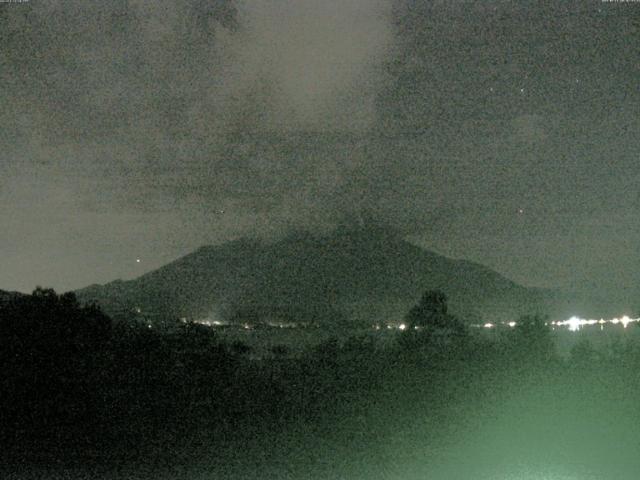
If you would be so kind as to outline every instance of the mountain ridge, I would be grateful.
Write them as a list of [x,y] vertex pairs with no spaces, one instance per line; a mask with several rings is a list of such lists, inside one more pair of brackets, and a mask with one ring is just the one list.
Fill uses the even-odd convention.
[[468,321],[512,319],[522,314],[539,312],[545,308],[543,290],[524,287],[481,264],[459,259],[454,260],[412,244],[396,233],[384,229],[359,226],[355,228],[340,228],[328,234],[296,233],[271,242],[242,238],[216,246],[206,245],[157,269],[132,280],[111,282],[104,285],[92,285],[76,292],[81,300],[98,303],[109,313],[137,310],[179,317],[206,317],[239,318],[240,313],[250,311],[253,318],[267,312],[296,317],[304,316],[323,323],[331,318],[357,322],[378,321],[398,321],[426,289],[440,288],[449,296],[452,311]]

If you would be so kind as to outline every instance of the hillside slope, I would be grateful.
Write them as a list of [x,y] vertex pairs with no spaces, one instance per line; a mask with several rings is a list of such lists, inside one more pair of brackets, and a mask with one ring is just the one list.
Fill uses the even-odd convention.
[[447,293],[452,311],[469,321],[510,319],[542,308],[544,291],[522,287],[480,264],[459,260],[453,260],[415,246],[389,231],[374,227],[341,228],[325,236],[299,233],[271,243],[243,239],[216,246],[204,247],[161,268],[130,281],[116,281],[103,286],[95,285],[76,292],[82,301],[96,301],[110,314],[138,309],[152,314],[195,317],[220,317],[231,319],[243,317],[291,317],[323,322],[337,319],[370,322],[400,319],[426,289],[439,288]]

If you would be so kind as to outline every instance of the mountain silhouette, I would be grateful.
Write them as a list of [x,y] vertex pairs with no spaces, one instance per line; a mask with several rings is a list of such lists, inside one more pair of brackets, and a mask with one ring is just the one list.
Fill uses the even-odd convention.
[[544,308],[545,291],[523,287],[482,265],[468,261],[451,259],[413,245],[396,232],[383,226],[357,224],[341,226],[329,234],[293,233],[277,241],[267,242],[244,238],[216,246],[207,246],[136,279],[91,286],[76,292],[81,301],[99,303],[107,313],[116,314],[138,310],[149,315],[197,318],[205,317],[239,321],[243,319],[262,320],[275,317],[316,322],[374,322],[399,321],[427,289],[441,289],[448,295],[451,311],[467,322],[507,320]]

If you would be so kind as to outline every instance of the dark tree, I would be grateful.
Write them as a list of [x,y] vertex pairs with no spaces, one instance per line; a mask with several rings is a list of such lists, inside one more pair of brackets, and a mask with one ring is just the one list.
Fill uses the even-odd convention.
[[81,306],[73,292],[57,295],[54,290],[37,287],[32,294],[18,297],[0,309],[0,332],[5,339],[12,338],[17,341],[23,341],[33,349],[42,348],[55,350],[58,356],[68,349],[75,351],[91,349],[104,342],[109,338],[111,327],[111,320],[95,305]]
[[454,316],[448,313],[447,297],[445,293],[439,290],[428,290],[422,296],[418,304],[411,309],[405,318],[406,324],[411,328],[418,327],[430,330],[438,330],[449,329],[455,331],[459,331],[462,326],[458,319]]
[[54,435],[62,425],[88,424],[88,418],[97,404],[96,387],[100,382],[92,380],[100,375],[100,359],[110,341],[111,321],[97,306],[81,306],[72,292],[58,296],[54,290],[38,288],[31,294],[17,297],[0,307],[0,390],[7,393],[0,398],[0,420],[7,432],[22,430],[36,432],[43,435]]

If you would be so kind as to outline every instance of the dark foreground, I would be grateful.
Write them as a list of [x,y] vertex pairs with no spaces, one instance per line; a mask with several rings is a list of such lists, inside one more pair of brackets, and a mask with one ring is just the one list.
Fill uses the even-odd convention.
[[277,348],[269,358],[254,361],[242,344],[223,345],[208,328],[185,324],[165,332],[110,321],[96,309],[78,306],[73,299],[44,292],[34,299],[0,309],[2,332],[2,452],[0,477],[10,479],[152,478],[157,479],[349,479],[636,479],[640,466],[640,375],[640,346],[624,343],[598,350],[580,343],[567,358],[557,356],[549,332],[538,322],[525,323],[494,342],[460,331],[412,331],[398,336],[397,341],[383,348],[367,337],[355,337],[344,341],[330,340],[296,358]]

